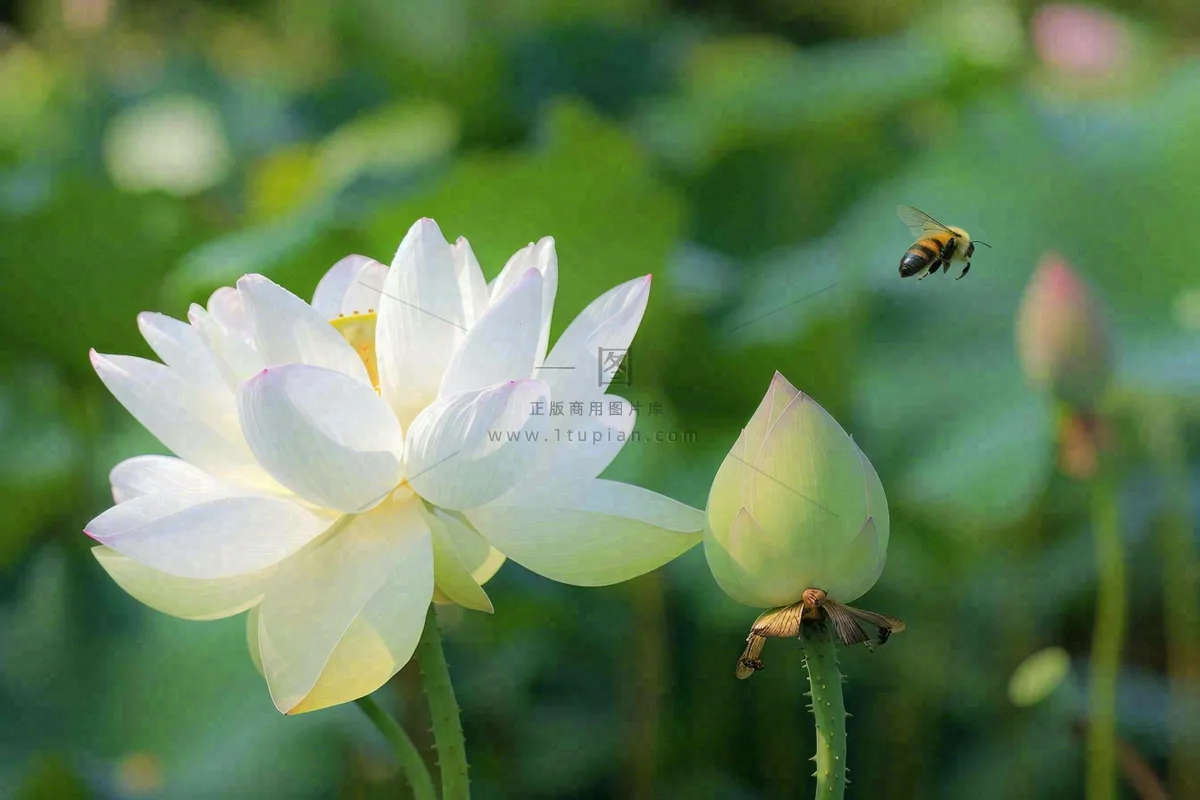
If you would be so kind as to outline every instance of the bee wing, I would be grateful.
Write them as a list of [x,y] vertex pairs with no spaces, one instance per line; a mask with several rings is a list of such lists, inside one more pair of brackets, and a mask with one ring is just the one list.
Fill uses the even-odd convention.
[[905,205],[899,205],[896,210],[901,221],[907,226],[914,237],[919,238],[933,232],[952,232],[949,228],[918,209]]
[[847,646],[860,643],[868,643],[870,638],[850,612],[849,607],[828,599],[822,604],[822,608],[826,613],[833,624],[835,632],[839,640]]

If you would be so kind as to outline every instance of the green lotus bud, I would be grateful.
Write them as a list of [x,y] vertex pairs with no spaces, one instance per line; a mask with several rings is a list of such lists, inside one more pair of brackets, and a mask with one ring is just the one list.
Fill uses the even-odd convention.
[[1017,317],[1016,330],[1018,353],[1029,380],[1069,405],[1080,408],[1089,408],[1095,404],[1106,387],[1112,371],[1112,349],[1107,322],[1099,303],[1074,269],[1061,256],[1050,254],[1043,257],[1026,289]]
[[777,372],[768,392],[717,473],[709,494],[704,545],[709,566],[718,583],[734,600],[758,608],[790,605],[800,601],[806,589],[820,589],[841,603],[853,601],[872,587],[883,570],[889,533],[889,518],[885,492],[873,467],[849,435],[817,402],[796,389]]

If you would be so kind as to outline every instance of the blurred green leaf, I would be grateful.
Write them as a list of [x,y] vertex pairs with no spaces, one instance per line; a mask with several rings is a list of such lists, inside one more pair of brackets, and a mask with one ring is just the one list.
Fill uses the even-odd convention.
[[261,222],[275,219],[303,208],[317,199],[320,189],[315,147],[306,143],[277,149],[257,161],[251,169],[247,189],[247,215],[249,219]]
[[[489,280],[497,275],[509,257],[521,247],[546,235],[554,235],[561,269],[552,333],[557,336],[586,304],[619,283],[649,273],[662,272],[678,235],[681,211],[677,197],[650,174],[645,158],[630,137],[577,104],[561,103],[548,110],[540,148],[525,153],[468,155],[459,160],[436,187],[413,198],[384,206],[368,223],[375,256],[391,254],[409,227],[420,217],[434,217],[449,240],[466,235]],[[639,364],[653,364],[658,340],[670,324],[668,292],[656,286],[637,341]]]
[[[458,139],[457,119],[441,104],[399,104],[362,116],[334,132],[329,138],[311,150],[293,149],[288,157],[280,154],[262,164],[250,191],[256,208],[266,222],[218,237],[189,252],[171,275],[166,294],[175,302],[203,300],[210,292],[249,273],[263,273],[301,295],[309,294],[332,263],[356,250],[357,240],[352,231],[359,226],[362,204],[372,207],[380,190],[369,188],[370,179],[381,176],[411,176],[446,154]],[[403,195],[412,189],[405,185],[393,194]]]
[[[244,617],[197,625],[139,608],[140,624],[133,631],[109,641],[110,656],[93,678],[94,685],[105,687],[92,701],[92,713],[79,732],[87,748],[109,760],[118,776],[132,754],[151,755],[159,782],[154,791],[173,797],[251,796],[267,792],[284,794],[311,793],[328,782],[339,764],[338,738],[330,726],[355,716],[356,709],[342,706],[327,713],[285,717],[274,708],[263,680],[251,664],[245,643]],[[223,765],[219,771],[211,768],[214,761]]]
[[0,108],[4,109],[5,125],[0,130],[0,152],[33,143],[39,134],[43,117],[59,77],[48,59],[35,47],[26,41],[10,42],[0,54]]
[[963,414],[928,431],[928,438],[911,455],[899,487],[908,501],[919,503],[940,515],[947,526],[963,536],[975,530],[1000,528],[1022,518],[1047,484],[1053,467],[1053,417],[1047,403],[1025,391],[1012,394],[986,397],[975,403],[972,415]]
[[72,768],[67,758],[58,752],[51,754],[41,754],[33,758],[23,781],[14,795],[15,800],[84,800],[93,796],[85,783]]
[[[48,698],[54,690],[55,680],[68,667],[71,652],[66,635],[72,628],[68,561],[60,546],[47,546],[36,552],[29,562],[29,567],[19,579],[15,595],[0,608],[0,641],[5,657],[0,663],[0,691],[13,700],[14,709],[23,711],[32,698]],[[0,737],[9,741],[17,731],[0,727]],[[38,736],[30,736],[29,745],[36,746],[49,731],[41,731]],[[49,704],[59,713],[66,709],[60,697]]]
[[176,259],[194,242],[203,229],[181,201],[161,195],[130,196],[77,180],[63,180],[50,203],[17,219],[0,216],[0,270],[5,283],[0,310],[0,332],[11,349],[50,357],[63,369],[77,375],[91,373],[87,355],[89,346],[103,352],[145,352],[135,321],[138,312],[159,308],[161,280]]
[[327,192],[345,186],[365,170],[404,170],[435,160],[447,154],[458,143],[459,121],[451,109],[437,103],[405,103],[380,109],[354,119],[331,134],[320,146],[317,158],[318,175]]
[[26,361],[4,363],[6,374],[13,376],[0,383],[0,506],[6,510],[0,528],[0,571],[8,567],[23,554],[25,547],[45,521],[65,512],[72,506],[71,487],[82,464],[82,448],[71,422],[67,391],[60,378],[47,364]]
[[1033,717],[1018,729],[998,731],[959,748],[960,756],[951,763],[946,763],[936,776],[937,796],[946,798],[971,797],[980,800],[1006,800],[1014,796],[1029,797],[1079,797],[1083,792],[1083,742],[1073,735],[1069,723],[1054,709],[1041,705],[1033,710]]
[[512,104],[516,113],[535,116],[544,104],[560,96],[580,97],[604,114],[625,117],[647,98],[666,88],[667,78],[666,59],[660,46],[659,31],[649,26],[620,27],[588,21],[534,28],[517,37],[511,46],[512,75],[511,80]]
[[950,76],[955,62],[946,49],[918,32],[885,39],[833,44],[799,51],[783,40],[765,37],[731,37],[701,41],[692,48],[683,66],[683,92],[650,105],[635,126],[657,153],[679,167],[695,169],[722,151],[766,137],[779,137],[803,127],[828,125],[864,117],[875,117],[924,96],[933,96]]
[[[205,295],[221,286],[234,284],[239,277],[251,273],[265,274],[278,281],[284,280],[278,273],[302,261],[312,271],[318,270],[317,259],[330,250],[329,239],[325,233],[335,214],[332,202],[322,202],[260,226],[233,232],[212,240],[189,252],[167,282],[166,294],[177,304],[204,299]],[[321,259],[320,274],[341,257],[330,254]]]

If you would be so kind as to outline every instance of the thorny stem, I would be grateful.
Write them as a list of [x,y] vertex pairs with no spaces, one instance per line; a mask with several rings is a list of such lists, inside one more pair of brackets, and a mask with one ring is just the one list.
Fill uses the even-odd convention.
[[396,720],[390,715],[369,696],[363,696],[355,702],[392,747],[399,763],[402,773],[412,789],[415,800],[438,800],[431,776],[425,763],[412,740]]
[[835,644],[831,633],[822,626],[807,622],[801,626],[800,636],[805,652],[805,664],[809,675],[811,706],[815,722],[817,747],[815,757],[817,786],[815,800],[839,800],[843,799],[846,782],[846,716],[842,688],[842,677],[838,668]]
[[1110,465],[1102,464],[1092,486],[1092,522],[1098,571],[1098,592],[1091,658],[1089,695],[1090,723],[1087,743],[1088,767],[1086,788],[1088,800],[1116,800],[1116,707],[1117,685],[1126,625],[1126,579],[1117,495],[1116,478]]
[[468,800],[470,795],[465,743],[459,713],[439,633],[434,605],[430,604],[425,625],[417,647],[416,654],[422,677],[422,684],[428,701],[441,776],[443,800]]

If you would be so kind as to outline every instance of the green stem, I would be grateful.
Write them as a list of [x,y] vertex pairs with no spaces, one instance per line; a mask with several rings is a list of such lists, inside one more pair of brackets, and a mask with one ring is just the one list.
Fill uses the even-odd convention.
[[459,713],[440,636],[434,607],[431,603],[416,653],[421,672],[423,686],[429,705],[442,782],[443,800],[468,800],[470,795],[465,743]]
[[630,722],[627,740],[628,786],[622,795],[633,800],[649,799],[656,796],[655,780],[660,746],[665,676],[668,672],[667,653],[662,644],[668,640],[662,580],[659,573],[652,572],[628,584],[632,596],[634,661],[639,667],[626,683],[627,718]]
[[1117,496],[1116,478],[1110,466],[1103,464],[1093,486],[1092,522],[1098,571],[1098,590],[1090,670],[1087,790],[1087,800],[1116,800],[1117,761],[1116,756],[1116,707],[1117,685],[1125,633],[1127,611],[1126,580]]
[[1198,710],[1189,697],[1192,686],[1200,681],[1200,643],[1195,636],[1200,624],[1200,609],[1197,604],[1197,556],[1193,540],[1196,522],[1192,512],[1183,432],[1173,402],[1165,399],[1157,402],[1147,402],[1138,415],[1143,421],[1144,439],[1163,479],[1166,491],[1166,509],[1158,530],[1158,544],[1161,561],[1166,655],[1171,697],[1171,710],[1168,715],[1170,742],[1169,760],[1173,795],[1180,797],[1200,797],[1200,761],[1193,756],[1187,728]]
[[838,668],[834,640],[825,629],[806,623],[801,627],[801,638],[805,652],[805,663],[809,675],[811,706],[815,722],[817,747],[815,756],[817,785],[815,800],[839,800],[843,799],[846,782],[846,716],[842,688],[842,678]]
[[392,747],[399,762],[402,772],[412,789],[415,800],[437,800],[432,778],[423,759],[409,736],[394,718],[385,711],[368,695],[357,699],[356,703],[389,743]]

